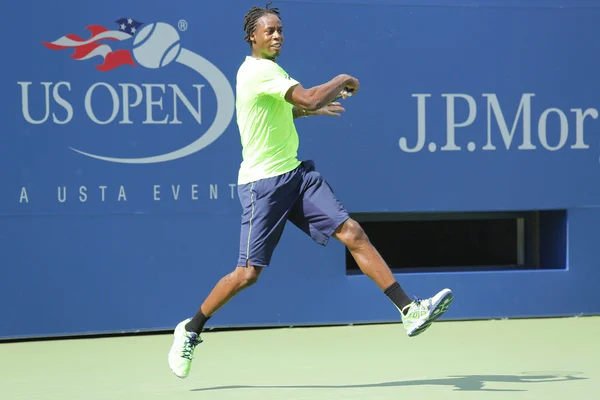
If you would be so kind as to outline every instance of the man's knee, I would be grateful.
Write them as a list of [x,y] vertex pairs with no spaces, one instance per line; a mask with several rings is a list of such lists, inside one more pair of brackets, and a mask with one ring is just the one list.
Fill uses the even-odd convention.
[[369,242],[366,234],[362,228],[359,223],[352,219],[347,219],[337,230],[334,236],[350,249],[359,247]]
[[257,283],[262,267],[256,267],[249,264],[245,267],[237,267],[234,273],[241,288],[246,288],[253,285]]

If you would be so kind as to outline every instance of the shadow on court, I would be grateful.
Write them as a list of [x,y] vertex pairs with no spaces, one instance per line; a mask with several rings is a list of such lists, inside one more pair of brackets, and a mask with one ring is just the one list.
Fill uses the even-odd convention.
[[207,391],[237,389],[333,389],[366,388],[401,387],[414,386],[447,386],[455,391],[483,391],[506,392],[522,392],[527,390],[522,388],[498,389],[489,389],[484,386],[490,383],[515,384],[547,384],[555,382],[560,382],[578,380],[584,380],[589,378],[577,376],[580,373],[569,373],[565,374],[551,374],[529,375],[525,374],[517,375],[478,375],[450,376],[446,378],[434,379],[426,379],[386,382],[367,384],[333,385],[295,385],[279,386],[271,385],[267,386],[255,385],[242,385],[222,386],[194,389],[191,391]]

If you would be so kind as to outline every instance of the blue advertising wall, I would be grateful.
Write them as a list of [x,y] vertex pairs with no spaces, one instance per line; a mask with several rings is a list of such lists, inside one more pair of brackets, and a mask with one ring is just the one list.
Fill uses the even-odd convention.
[[[0,199],[0,338],[167,329],[193,313],[218,279],[236,266],[239,238],[240,207],[235,186],[241,153],[234,108],[236,70],[249,51],[242,27],[243,15],[255,1],[208,2],[141,0],[95,4],[71,0],[56,3],[28,0],[1,4],[2,15],[15,15],[2,24],[5,49],[0,78],[3,122],[0,138],[2,182]],[[318,117],[296,120],[301,142],[299,158],[312,159],[352,213],[566,210],[566,269],[528,271],[405,273],[397,277],[410,294],[428,296],[447,286],[456,292],[455,302],[444,318],[455,319],[599,314],[600,304],[594,290],[600,278],[600,208],[599,83],[600,15],[597,1],[344,1],[278,1],[287,37],[279,64],[306,87],[320,84],[343,72],[360,78],[360,93],[344,103],[346,111],[341,118]],[[290,225],[260,282],[234,299],[211,319],[209,326],[262,326],[397,321],[397,311],[366,276],[346,274],[344,247],[335,240],[323,249]]]

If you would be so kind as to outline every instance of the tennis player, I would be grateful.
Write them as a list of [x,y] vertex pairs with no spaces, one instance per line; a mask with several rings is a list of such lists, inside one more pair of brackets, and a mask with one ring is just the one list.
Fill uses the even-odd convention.
[[245,39],[252,51],[239,67],[236,85],[236,105],[237,121],[241,137],[243,160],[239,169],[238,192],[242,208],[242,216],[239,255],[236,268],[219,281],[192,318],[180,322],[175,329],[173,344],[168,356],[169,365],[177,376],[183,378],[188,376],[196,346],[202,342],[200,335],[207,320],[239,292],[256,283],[263,269],[268,266],[288,220],[324,247],[332,236],[342,242],[349,250],[364,274],[371,278],[397,308],[407,335],[413,337],[423,332],[449,308],[453,297],[451,290],[444,289],[430,298],[422,300],[409,298],[359,224],[352,219],[312,161],[298,161],[297,156],[299,140],[294,122],[295,118],[321,115],[338,116],[345,110],[336,100],[341,93],[344,100],[348,94],[357,95],[360,85],[356,78],[343,74],[319,86],[305,88],[276,63],[284,42],[283,28],[278,8],[251,7],[244,20]]

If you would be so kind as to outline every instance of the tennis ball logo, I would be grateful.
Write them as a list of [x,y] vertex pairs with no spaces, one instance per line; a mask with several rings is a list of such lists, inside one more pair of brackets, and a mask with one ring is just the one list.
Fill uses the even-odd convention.
[[181,46],[179,33],[175,27],[163,22],[157,22],[146,25],[135,35],[131,53],[137,64],[148,69],[157,69],[175,63],[197,73],[204,78],[215,93],[217,104],[216,114],[212,123],[202,135],[192,142],[180,148],[164,153],[146,157],[109,157],[87,152],[71,147],[71,150],[88,157],[108,162],[132,164],[148,164],[166,162],[189,156],[207,147],[219,138],[228,127],[234,115],[235,107],[235,99],[233,89],[227,77],[220,71],[218,67],[196,52]]
[[141,66],[152,69],[156,69],[167,65],[177,58],[181,50],[180,37],[176,29],[172,26],[165,23],[159,22],[147,25],[136,35],[133,45],[133,54],[135,59]]

